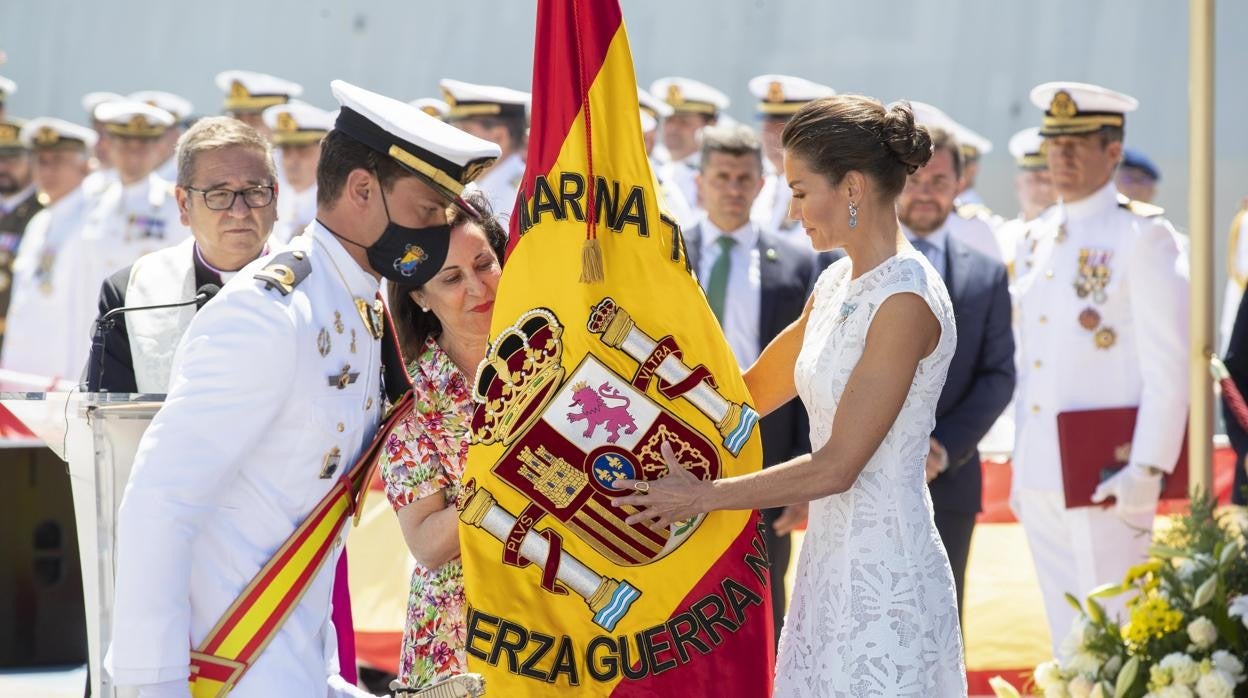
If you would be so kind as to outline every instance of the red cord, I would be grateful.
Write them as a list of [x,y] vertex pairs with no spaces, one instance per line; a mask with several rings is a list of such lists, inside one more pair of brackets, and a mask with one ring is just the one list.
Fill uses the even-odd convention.
[[1248,404],[1234,382],[1229,376],[1219,380],[1225,402],[1241,428],[1248,432]]
[[572,0],[572,5],[575,29],[573,33],[577,57],[579,80],[579,90],[583,106],[586,144],[587,174],[587,213],[586,217],[587,233],[587,240],[595,240],[596,214],[595,200],[596,188],[592,158],[592,145],[591,114],[589,94],[590,87],[585,74],[585,63],[580,36],[582,27],[579,10],[582,0]]

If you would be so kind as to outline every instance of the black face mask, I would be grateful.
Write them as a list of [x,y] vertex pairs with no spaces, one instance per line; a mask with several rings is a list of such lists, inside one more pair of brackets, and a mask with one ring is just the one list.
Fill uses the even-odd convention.
[[446,259],[449,246],[450,226],[445,224],[420,228],[412,228],[399,225],[390,218],[383,186],[378,186],[388,222],[380,237],[372,244],[365,248],[368,261],[373,270],[391,282],[415,286],[422,285],[430,279],[440,270]]

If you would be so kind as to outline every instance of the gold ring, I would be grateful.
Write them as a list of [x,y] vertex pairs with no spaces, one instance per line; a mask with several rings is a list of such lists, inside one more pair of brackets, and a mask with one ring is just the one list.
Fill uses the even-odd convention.
[[634,483],[634,490],[643,494],[648,493],[650,489],[650,483],[646,481],[639,481]]

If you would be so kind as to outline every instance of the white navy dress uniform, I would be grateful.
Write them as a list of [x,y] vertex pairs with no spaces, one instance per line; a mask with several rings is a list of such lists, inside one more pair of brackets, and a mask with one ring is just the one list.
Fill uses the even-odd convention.
[[[1008,148],[1019,170],[1028,171],[1036,171],[1047,170],[1048,166],[1046,157],[1042,151],[1043,140],[1038,127],[1030,127],[1021,130],[1014,134],[1009,141]],[[1017,217],[1004,221],[995,231],[999,246],[1004,256],[1003,260],[1012,272],[1017,249],[1032,221],[1025,218],[1021,210]]]
[[[183,97],[169,92],[154,90],[146,90],[130,94],[127,99],[134,101],[143,102],[166,111],[170,113],[174,120],[174,127],[180,133],[181,127],[192,115],[194,108],[192,103]],[[176,182],[177,176],[177,167],[176,154],[171,156],[157,168],[156,173],[164,179],[171,182]]]
[[[296,100],[267,108],[262,114],[265,123],[272,133],[271,140],[275,147],[313,144],[319,142],[333,127],[336,114]],[[281,190],[277,199],[277,221],[274,226],[271,240],[280,244],[285,244],[302,231],[315,219],[317,187],[315,183],[301,190],[296,190],[292,184]]]
[[[660,78],[652,83],[649,90],[654,97],[666,103],[673,113],[689,113],[707,115],[713,124],[730,104],[728,96],[710,85],[688,78],[673,76]],[[704,212],[698,201],[696,178],[701,162],[697,151],[681,160],[669,160],[660,170],[657,177],[662,181],[670,181],[679,189],[695,218],[700,217]]]
[[[201,642],[248,583],[334,485],[375,434],[382,409],[380,319],[372,309],[379,281],[352,259],[340,241],[320,223],[313,223],[287,250],[249,264],[195,316],[177,351],[168,398],[141,442],[119,514],[115,630],[105,666],[118,685],[143,685],[141,695],[186,695],[190,648]],[[335,128],[435,183],[439,190],[461,185],[499,152],[497,147],[439,122],[408,105],[336,80],[331,89],[343,108]],[[336,695],[347,690],[339,675],[330,609],[336,553],[327,560],[267,646],[230,693],[231,698]],[[429,265],[416,273],[431,276],[440,266],[430,251]],[[444,250],[447,239],[428,241]]]
[[[35,215],[27,225],[12,266],[12,296],[6,320],[7,335],[0,354],[0,368],[49,378],[76,382],[86,357],[87,345],[85,340],[91,317],[73,317],[78,282],[73,273],[73,267],[61,253],[75,245],[92,202],[80,186]],[[94,130],[56,118],[42,117],[25,122],[19,137],[28,148],[77,148],[89,154],[98,139]]]
[[[133,183],[125,184],[115,178],[98,197],[88,214],[72,256],[78,296],[73,317],[94,318],[100,285],[111,274],[134,263],[139,257],[180,242],[191,236],[189,229],[182,224],[173,190],[174,184],[153,172]],[[94,112],[109,133],[130,137],[159,139],[174,121],[168,112],[141,102],[113,101],[100,104]],[[86,326],[78,328],[79,333],[87,331]]]
[[[511,120],[527,118],[531,97],[528,93],[501,86],[481,85],[450,79],[441,79],[438,84],[448,108],[446,119],[451,124],[470,119],[489,118]],[[484,193],[496,217],[506,227],[515,206],[520,184],[525,170],[524,153],[518,148],[521,144],[513,143],[518,149],[508,154],[493,165],[475,181],[475,186]]]
[[[1112,180],[1083,200],[1059,202],[1044,213],[1020,244],[1015,263],[1015,322],[1018,334],[1019,374],[1011,499],[1028,538],[1042,590],[1055,652],[1075,613],[1062,596],[1068,592],[1080,597],[1099,584],[1119,581],[1130,566],[1145,560],[1161,481],[1150,469],[1171,470],[1179,457],[1188,409],[1188,262],[1176,232],[1158,208],[1129,201],[1119,195]],[[1101,485],[1094,500],[1108,494],[1117,497],[1113,508],[1065,508],[1056,416],[1065,411],[1138,405],[1139,410],[1127,467]],[[1123,126],[1125,113],[1135,109],[1135,99],[1099,87],[1074,83],[1047,83],[1032,90],[1032,102],[1046,111],[1040,133],[1046,137],[1094,133],[1104,126]]]
[[[833,88],[795,76],[770,74],[753,77],[748,84],[749,90],[757,100],[756,112],[760,119],[778,119],[786,121],[809,101],[837,94]],[[809,241],[798,221],[790,219],[788,215],[791,201],[791,192],[783,172],[770,170],[765,173],[763,187],[755,200],[751,213],[751,219],[765,230],[781,234],[808,247]]]
[[[115,169],[108,167],[100,167],[87,175],[83,182],[82,187],[88,198],[98,197],[117,177]],[[101,104],[112,101],[125,101],[125,97],[117,93],[105,91],[93,91],[84,95],[81,100],[81,105],[93,127],[98,126],[98,121],[95,117],[95,109]]]

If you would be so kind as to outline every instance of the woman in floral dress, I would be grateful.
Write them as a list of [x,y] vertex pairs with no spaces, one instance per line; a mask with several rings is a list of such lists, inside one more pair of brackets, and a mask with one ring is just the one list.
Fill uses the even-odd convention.
[[[412,577],[400,661],[399,682],[416,689],[465,671],[465,606],[455,503],[467,458],[472,407],[471,380],[485,353],[494,300],[507,235],[489,214],[475,221],[456,209],[451,212],[451,235],[448,255],[442,269],[422,287],[391,285],[388,300],[413,383],[415,409],[388,437],[380,466],[387,496],[397,513],[403,535],[416,563]],[[488,212],[488,205],[478,193],[464,197],[480,211]]]

